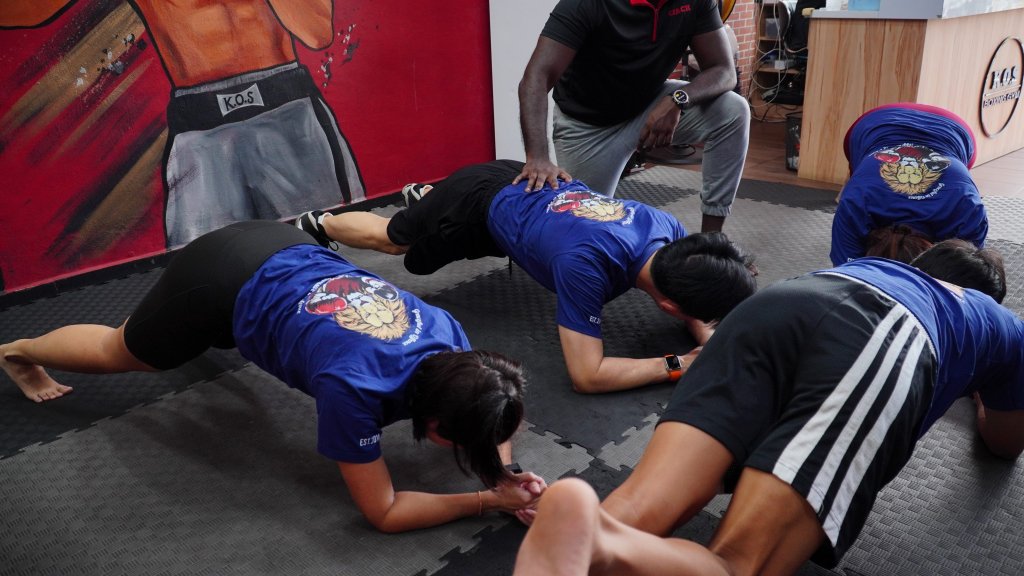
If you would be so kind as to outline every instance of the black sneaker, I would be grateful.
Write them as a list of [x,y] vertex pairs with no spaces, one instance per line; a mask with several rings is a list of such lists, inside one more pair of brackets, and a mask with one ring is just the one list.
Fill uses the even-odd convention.
[[339,247],[338,243],[329,237],[322,223],[323,218],[330,214],[326,212],[318,210],[301,213],[295,220],[295,226],[309,234],[322,246],[329,249],[337,251]]
[[402,194],[406,207],[409,207],[417,202],[434,187],[429,184],[411,183],[405,185],[402,190]]

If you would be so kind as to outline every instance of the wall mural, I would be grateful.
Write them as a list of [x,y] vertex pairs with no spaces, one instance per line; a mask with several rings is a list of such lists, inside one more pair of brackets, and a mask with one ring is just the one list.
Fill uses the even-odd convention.
[[407,181],[438,179],[461,165],[490,159],[494,155],[486,3],[335,3],[330,0],[128,0],[5,0],[0,7],[0,233],[0,290],[14,290],[95,268],[162,252],[235,220],[289,217],[307,209],[331,207],[393,192]]

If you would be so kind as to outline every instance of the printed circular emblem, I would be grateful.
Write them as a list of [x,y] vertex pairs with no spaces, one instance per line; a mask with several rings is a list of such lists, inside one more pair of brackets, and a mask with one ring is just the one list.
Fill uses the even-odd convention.
[[626,211],[622,202],[590,191],[569,191],[560,193],[552,199],[548,206],[548,212],[561,213],[568,212],[577,217],[603,222],[609,222],[621,220],[626,217]]
[[1024,70],[1024,45],[1020,39],[1015,37],[1008,37],[1001,42],[992,56],[983,83],[979,111],[981,127],[985,135],[992,138],[1003,132],[1013,120],[1018,110],[1022,93],[1022,70]]
[[373,277],[343,275],[324,280],[316,284],[304,300],[304,307],[307,312],[320,315],[333,315],[334,320],[343,328],[368,335],[374,338],[387,341],[399,339],[406,333],[410,326],[409,316],[397,288],[386,282]]
[[923,194],[938,181],[942,173],[950,164],[950,160],[927,147],[913,144],[905,144],[883,149],[873,153],[874,158],[880,161],[880,177],[894,192],[911,196]]

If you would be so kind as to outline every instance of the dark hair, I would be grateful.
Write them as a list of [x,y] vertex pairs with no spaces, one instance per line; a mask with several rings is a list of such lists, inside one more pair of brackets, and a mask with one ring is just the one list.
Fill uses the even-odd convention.
[[915,259],[912,265],[933,277],[962,287],[977,290],[990,296],[1001,304],[1007,290],[1004,265],[1002,255],[991,249],[980,249],[971,243],[960,239],[950,239],[938,243]]
[[520,364],[498,353],[480,351],[444,352],[428,357],[420,363],[410,382],[409,404],[413,422],[413,434],[417,441],[426,437],[429,420],[437,420],[437,434],[453,443],[453,450],[457,464],[464,473],[474,472],[487,487],[494,487],[506,473],[497,450],[498,445],[509,440],[520,424],[524,412],[522,393],[525,381]]
[[753,264],[753,258],[745,255],[720,232],[689,235],[666,245],[655,253],[651,266],[651,275],[655,288],[679,307],[681,312],[691,317],[707,322],[720,320],[737,305],[756,291],[756,269]]
[[866,240],[866,256],[880,257],[898,261],[909,264],[918,256],[933,246],[933,239],[905,224],[894,224],[886,227],[871,229]]

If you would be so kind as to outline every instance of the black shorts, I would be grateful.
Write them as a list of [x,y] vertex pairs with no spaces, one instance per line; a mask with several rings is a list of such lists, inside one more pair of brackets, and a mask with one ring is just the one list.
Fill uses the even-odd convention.
[[233,313],[236,296],[243,285],[271,255],[289,246],[315,243],[308,234],[290,225],[274,221],[246,221],[232,224],[204,235],[186,245],[171,261],[157,282],[149,291],[126,322],[124,337],[127,348],[136,358],[157,369],[174,368],[201,354],[210,347],[235,348],[232,326]]
[[419,201],[393,216],[387,227],[387,234],[393,244],[409,247],[404,260],[406,269],[414,274],[430,274],[452,262],[464,259],[475,259],[487,256],[504,257],[504,253],[493,240],[487,225],[487,217],[492,199],[521,172],[524,163],[507,160],[497,160],[491,162],[469,166],[458,170],[440,182]]
[[905,307],[871,286],[844,277],[826,274],[801,277],[769,287],[744,302],[726,317],[675,390],[661,421],[685,422],[711,435],[730,450],[737,464],[771,473],[792,486],[815,510],[828,538],[813,559],[824,566],[834,566],[858,535],[879,491],[900,471],[910,457],[931,401],[937,364],[928,333]]

